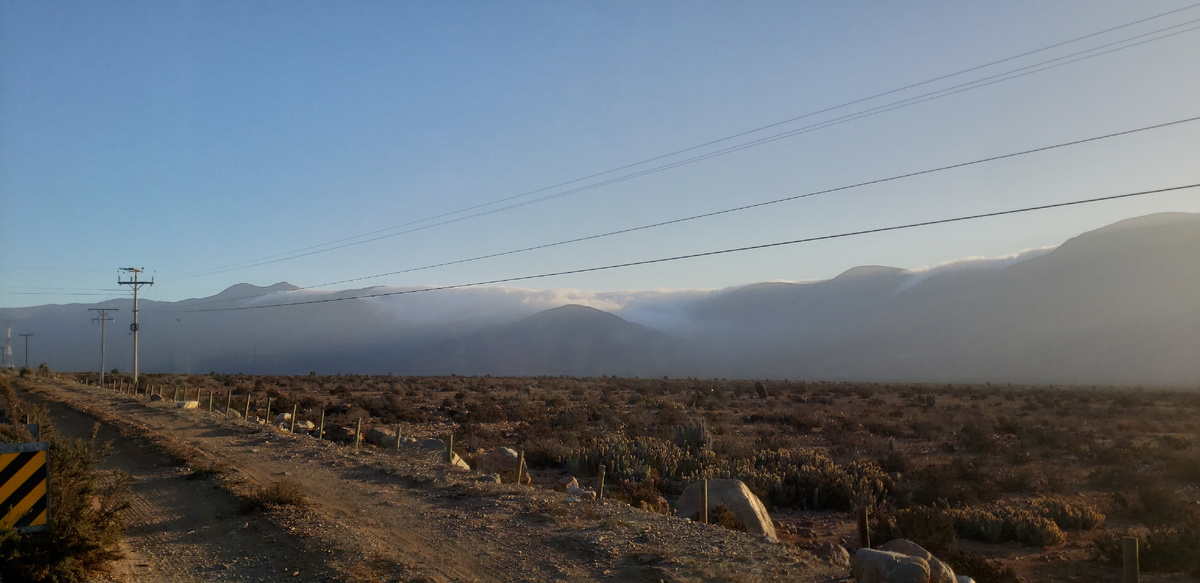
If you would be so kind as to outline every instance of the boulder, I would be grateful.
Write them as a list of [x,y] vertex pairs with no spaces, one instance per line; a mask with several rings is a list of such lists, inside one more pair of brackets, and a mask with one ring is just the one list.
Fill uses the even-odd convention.
[[353,442],[355,438],[355,427],[335,426],[327,426],[325,432],[325,438],[334,441]]
[[[769,515],[760,500],[740,480],[726,479],[708,480],[708,512],[711,517],[716,507],[724,507],[736,517],[749,533],[767,537],[772,540],[777,540],[775,529]],[[685,488],[678,502],[678,516],[695,520],[700,515],[700,498],[701,482],[696,482]]]
[[290,423],[292,417],[291,413],[281,413],[276,416],[276,423],[279,424],[286,423]]
[[970,577],[963,575],[958,575],[956,578],[956,583],[976,583],[974,579]]
[[392,447],[396,447],[396,435],[394,430],[388,428],[376,426],[372,428],[365,434],[364,439],[369,443],[379,446]]
[[879,547],[882,550],[899,553],[910,556],[922,558],[928,563],[930,571],[930,583],[956,583],[956,576],[952,568],[942,562],[922,547],[911,541],[904,539],[895,539]]
[[578,483],[575,477],[571,476],[566,476],[557,481],[554,487],[555,490],[559,492],[567,492],[571,487],[578,488]]
[[464,460],[456,453],[452,453],[450,464],[458,468],[467,470],[471,469],[468,463]]
[[428,438],[418,441],[417,446],[422,449],[445,450],[447,445],[442,440],[434,438]]
[[851,565],[850,556],[847,550],[842,546],[832,542],[825,542],[815,550],[815,554],[836,566],[848,569]]
[[510,481],[515,479],[519,455],[515,450],[505,447],[501,447],[496,449],[480,458],[479,463],[479,469],[485,473],[495,473],[499,474],[504,478]]
[[158,394],[153,394],[149,397],[151,402],[157,402],[165,400],[163,399],[165,398]]
[[195,409],[199,408],[199,401],[177,401],[177,407],[183,409]]
[[[316,425],[310,420],[296,420],[294,427],[294,432],[297,434],[307,434],[316,430]],[[291,424],[289,420],[289,429],[291,428]]]
[[851,569],[852,575],[858,583],[929,583],[929,565],[924,559],[894,552],[878,550],[867,548],[861,548],[855,554],[851,562]]

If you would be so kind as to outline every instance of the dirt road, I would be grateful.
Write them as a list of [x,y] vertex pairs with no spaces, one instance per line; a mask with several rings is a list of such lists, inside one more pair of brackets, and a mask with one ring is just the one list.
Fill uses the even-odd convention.
[[[116,452],[106,460],[106,467],[131,474],[134,498],[126,540],[128,558],[117,565],[107,580],[180,582],[203,581],[515,581],[757,581],[828,582],[845,573],[806,553],[736,532],[636,510],[620,503],[568,503],[562,494],[538,488],[486,482],[481,475],[440,463],[436,452],[414,449],[349,448],[202,411],[178,409],[169,401],[152,403],[64,381],[43,381],[29,385],[34,397],[46,401],[60,429],[70,435],[87,438],[96,419],[104,423],[99,438],[113,440]],[[238,496],[286,478],[298,484],[311,502],[304,507],[275,507],[266,512],[242,513]]]

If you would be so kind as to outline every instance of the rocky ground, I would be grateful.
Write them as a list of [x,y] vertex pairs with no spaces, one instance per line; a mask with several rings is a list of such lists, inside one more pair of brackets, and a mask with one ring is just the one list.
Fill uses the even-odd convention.
[[[101,578],[105,581],[340,581],[419,582],[500,581],[835,582],[850,572],[796,546],[776,544],[743,533],[643,511],[612,501],[570,502],[566,494],[535,486],[496,483],[481,474],[443,464],[437,452],[415,448],[356,448],[285,433],[206,410],[182,410],[169,401],[151,402],[66,381],[44,380],[26,384],[30,397],[46,402],[59,429],[71,436],[88,437],[96,420],[101,422],[100,438],[114,441],[115,450],[105,461],[105,470],[121,470],[132,476],[132,505],[127,518],[126,557]],[[273,505],[264,510],[246,512],[244,500],[264,487],[282,481],[295,484],[308,500],[304,505]]]

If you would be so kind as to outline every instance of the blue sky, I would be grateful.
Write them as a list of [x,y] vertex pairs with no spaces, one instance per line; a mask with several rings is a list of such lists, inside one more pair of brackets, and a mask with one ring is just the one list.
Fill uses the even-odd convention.
[[[236,283],[316,285],[600,233],[1200,115],[1200,31],[1194,31],[553,200],[322,253],[241,269],[231,267],[541,189],[1191,5],[1190,1],[743,2],[168,2],[56,3],[0,2],[0,307],[100,301],[116,287],[117,267],[143,266],[157,280],[147,297],[168,301],[210,295]],[[641,260],[1200,182],[1200,121],[1127,137],[541,251],[358,282],[352,285],[446,285]],[[822,280],[862,263],[916,268],[972,256],[999,256],[1050,245],[1121,219],[1161,211],[1200,212],[1200,191],[1188,192],[703,259],[523,282],[525,287],[606,290],[719,288],[764,280]],[[1200,6],[1100,36],[726,142],[736,144],[1200,19]]]

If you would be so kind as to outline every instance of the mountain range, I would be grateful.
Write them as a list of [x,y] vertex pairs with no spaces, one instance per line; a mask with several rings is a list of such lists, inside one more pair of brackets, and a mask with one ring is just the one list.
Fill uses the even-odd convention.
[[[966,260],[922,271],[873,266],[856,267],[826,282],[762,283],[722,290],[593,293],[574,290],[537,291],[498,287],[422,292],[397,288],[316,292],[281,283],[266,288],[240,283],[213,297],[171,302],[142,301],[140,368],[148,372],[242,372],[255,374],[358,373],[501,375],[654,376],[870,381],[1162,386],[1200,386],[1200,214],[1166,213],[1131,219],[1077,236],[1054,248],[1022,253],[1004,259]],[[53,305],[0,310],[0,320],[11,320],[14,330],[33,331],[42,356],[32,357],[56,370],[95,370],[99,365],[100,333],[86,308],[117,307],[108,329],[108,368],[131,368],[130,299],[94,304]],[[383,293],[395,295],[279,308],[256,308],[262,305]]]

